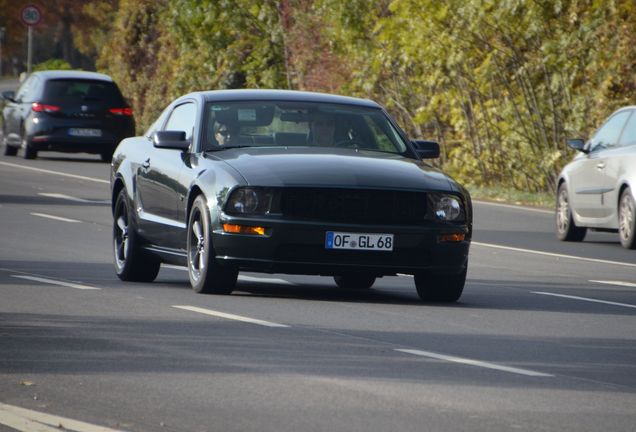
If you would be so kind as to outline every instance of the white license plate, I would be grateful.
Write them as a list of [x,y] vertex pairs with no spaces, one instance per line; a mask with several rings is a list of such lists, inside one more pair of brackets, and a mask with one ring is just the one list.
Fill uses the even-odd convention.
[[388,251],[393,251],[393,234],[361,233],[354,233],[326,231],[325,249],[365,250]]
[[89,137],[101,137],[102,135],[102,130],[98,129],[78,128],[70,128],[68,132],[70,136]]

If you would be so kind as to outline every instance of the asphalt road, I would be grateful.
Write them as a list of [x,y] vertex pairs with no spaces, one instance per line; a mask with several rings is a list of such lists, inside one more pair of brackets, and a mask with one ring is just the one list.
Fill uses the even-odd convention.
[[123,283],[116,278],[112,263],[108,168],[94,156],[44,153],[35,161],[0,156],[0,431],[278,431],[633,431],[636,418],[636,251],[623,250],[614,234],[592,234],[582,243],[561,243],[554,238],[551,212],[481,203],[475,204],[475,232],[465,293],[455,306],[419,302],[411,277],[382,277],[369,292],[339,290],[330,278],[278,275],[241,274],[235,294],[228,296],[196,295],[189,287],[186,273],[180,268],[162,268],[156,283]]

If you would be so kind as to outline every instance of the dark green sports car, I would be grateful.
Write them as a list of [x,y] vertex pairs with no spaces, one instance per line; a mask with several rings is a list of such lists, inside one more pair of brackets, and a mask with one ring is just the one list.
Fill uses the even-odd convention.
[[368,100],[317,93],[273,90],[230,90],[193,93],[180,97],[168,106],[143,137],[123,139],[114,153],[111,172],[114,259],[118,277],[128,281],[154,281],[162,262],[187,266],[193,290],[203,293],[231,294],[240,271],[305,274],[333,276],[339,288],[370,289],[378,276],[412,273],[418,293],[423,300],[455,301],[461,296],[465,282],[472,229],[472,207],[469,192],[449,177],[422,160],[439,156],[439,146],[433,141],[410,141],[380,105]]

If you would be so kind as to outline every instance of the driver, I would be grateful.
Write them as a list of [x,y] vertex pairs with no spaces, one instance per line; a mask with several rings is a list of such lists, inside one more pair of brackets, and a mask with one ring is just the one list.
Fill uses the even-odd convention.
[[310,126],[310,130],[313,144],[317,146],[334,146],[334,138],[335,124],[332,116],[322,114],[318,114],[314,116]]
[[215,122],[214,127],[214,137],[218,144],[222,146],[231,143],[236,138],[235,133],[227,124],[219,122]]

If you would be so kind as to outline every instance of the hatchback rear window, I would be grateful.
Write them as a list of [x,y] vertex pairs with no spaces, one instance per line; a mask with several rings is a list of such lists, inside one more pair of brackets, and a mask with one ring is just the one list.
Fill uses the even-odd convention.
[[44,91],[44,101],[48,103],[55,103],[59,104],[70,103],[80,103],[89,101],[94,102],[102,102],[107,105],[120,107],[125,105],[123,98],[117,86],[112,82],[98,80],[76,79],[57,79],[47,81]]

